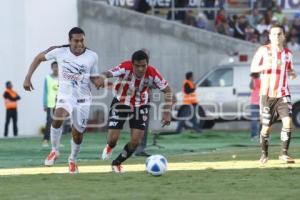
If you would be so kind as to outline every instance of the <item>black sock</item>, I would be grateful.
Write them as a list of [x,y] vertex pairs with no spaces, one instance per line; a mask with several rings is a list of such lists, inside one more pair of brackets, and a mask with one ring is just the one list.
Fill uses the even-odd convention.
[[282,128],[281,135],[282,146],[282,150],[281,151],[282,155],[288,155],[288,151],[290,143],[291,137],[291,133],[290,131],[292,130],[288,129]]
[[131,149],[130,150],[129,145],[128,143],[124,146],[123,150],[118,156],[114,161],[113,159],[112,165],[119,165],[127,159],[134,153],[135,149]]
[[269,136],[268,134],[266,135],[261,134],[260,139],[262,154],[263,155],[267,157],[268,157],[268,152],[269,140]]

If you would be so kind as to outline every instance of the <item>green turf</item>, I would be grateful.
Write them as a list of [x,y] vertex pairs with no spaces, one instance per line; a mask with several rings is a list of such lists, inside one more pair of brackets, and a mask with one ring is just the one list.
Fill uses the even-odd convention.
[[[212,169],[197,171],[170,171],[160,177],[153,177],[143,172],[129,172],[119,175],[110,173],[88,174],[79,174],[74,176],[67,174],[0,176],[0,199],[44,200],[67,199],[107,199],[125,200],[134,199],[158,200],[197,199],[240,199],[244,200],[251,199],[298,199],[300,192],[298,188],[300,168],[266,168],[231,170],[218,170]],[[160,136],[157,142],[162,148],[151,146],[152,135],[149,139],[147,151],[153,154],[159,153],[165,155],[169,162],[214,161],[227,161],[232,160],[232,155],[237,155],[236,160],[257,160],[259,156],[259,149],[258,142],[251,142],[248,133],[244,132],[207,131],[200,135],[188,132],[178,135]],[[43,159],[49,153],[49,148],[41,148],[41,138],[25,138],[21,139],[10,139],[0,140],[0,168],[42,166]],[[98,160],[99,153],[105,144],[105,134],[86,134],[79,160],[79,165],[110,165],[109,161],[102,161]],[[61,156],[57,165],[67,166],[67,157],[70,150],[70,135],[66,135],[61,139],[64,146],[61,150]],[[278,133],[274,133],[271,138],[270,157],[274,159],[278,156],[280,142]],[[299,131],[295,131],[290,153],[297,158],[300,158],[300,142]],[[118,145],[114,152],[114,158],[129,138],[128,133],[123,133]],[[125,163],[143,163],[145,159],[140,157],[133,157]]]

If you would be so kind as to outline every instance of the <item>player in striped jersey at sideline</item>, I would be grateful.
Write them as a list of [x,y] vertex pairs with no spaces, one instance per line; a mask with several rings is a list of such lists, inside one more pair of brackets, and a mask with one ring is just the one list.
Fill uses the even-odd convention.
[[107,144],[103,151],[102,159],[109,159],[113,149],[116,145],[121,131],[126,120],[129,120],[129,123],[131,131],[131,141],[124,146],[123,150],[112,163],[112,171],[118,173],[123,173],[122,163],[133,154],[143,137],[145,128],[149,114],[149,108],[148,101],[149,97],[148,88],[156,88],[160,90],[164,93],[165,104],[162,119],[162,126],[169,125],[171,120],[172,92],[167,82],[154,67],[148,65],[149,61],[149,58],[147,54],[144,50],[139,50],[132,54],[131,61],[126,61],[102,74],[107,78],[118,77],[114,87],[114,98],[111,104],[109,116],[109,127],[107,139]]
[[291,119],[292,111],[291,96],[288,84],[288,77],[295,80],[296,76],[292,61],[292,54],[290,50],[284,47],[285,37],[284,28],[279,25],[273,25],[270,29],[269,37],[270,41],[270,44],[261,46],[255,54],[251,66],[251,73],[261,73],[260,104],[260,109],[262,128],[260,134],[260,141],[262,150],[262,154],[260,160],[260,164],[265,164],[268,160],[268,154],[269,136],[272,124],[280,118],[282,122],[281,139],[282,143],[282,147],[279,159],[286,163],[295,163],[294,159],[288,155],[288,151],[291,138],[292,124],[292,117]]

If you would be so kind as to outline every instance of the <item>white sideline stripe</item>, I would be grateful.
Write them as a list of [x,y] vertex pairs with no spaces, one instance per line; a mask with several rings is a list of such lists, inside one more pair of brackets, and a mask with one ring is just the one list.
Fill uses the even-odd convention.
[[[168,163],[168,171],[185,170],[203,170],[214,169],[218,170],[235,169],[240,169],[263,168],[300,168],[300,159],[295,159],[296,164],[285,164],[278,160],[269,160],[267,164],[263,165],[259,164],[257,160],[253,161],[239,161],[231,160],[233,161],[211,162],[197,162],[175,163]],[[24,175],[47,174],[63,174],[68,173],[68,166],[52,167],[48,167],[43,167],[21,168],[0,169],[0,176],[7,175]],[[111,165],[101,165],[85,166],[87,165],[79,166],[79,173],[104,173],[111,172]],[[145,164],[139,164],[127,165],[125,164],[123,165],[125,172],[130,172],[145,171]]]

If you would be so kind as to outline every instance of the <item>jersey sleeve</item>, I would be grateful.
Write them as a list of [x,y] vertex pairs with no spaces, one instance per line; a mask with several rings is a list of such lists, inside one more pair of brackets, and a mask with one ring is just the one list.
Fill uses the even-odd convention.
[[45,56],[46,60],[56,60],[57,58],[57,56],[61,50],[62,49],[58,47],[60,46],[53,46],[44,51]]
[[91,65],[90,76],[92,77],[99,76],[98,61],[98,56],[95,52],[94,57],[94,62],[92,66]]
[[109,70],[108,70],[113,76],[114,77],[118,77],[124,74],[125,74],[126,70],[126,66],[125,66],[121,64],[117,66],[112,68]]
[[251,65],[251,73],[258,73],[262,71],[263,69],[264,60],[263,56],[264,52],[264,48],[262,47],[260,47],[256,52],[253,58]]
[[168,85],[168,83],[159,72],[155,69],[152,74],[153,78],[153,84],[155,87],[156,88],[160,90],[164,90]]

